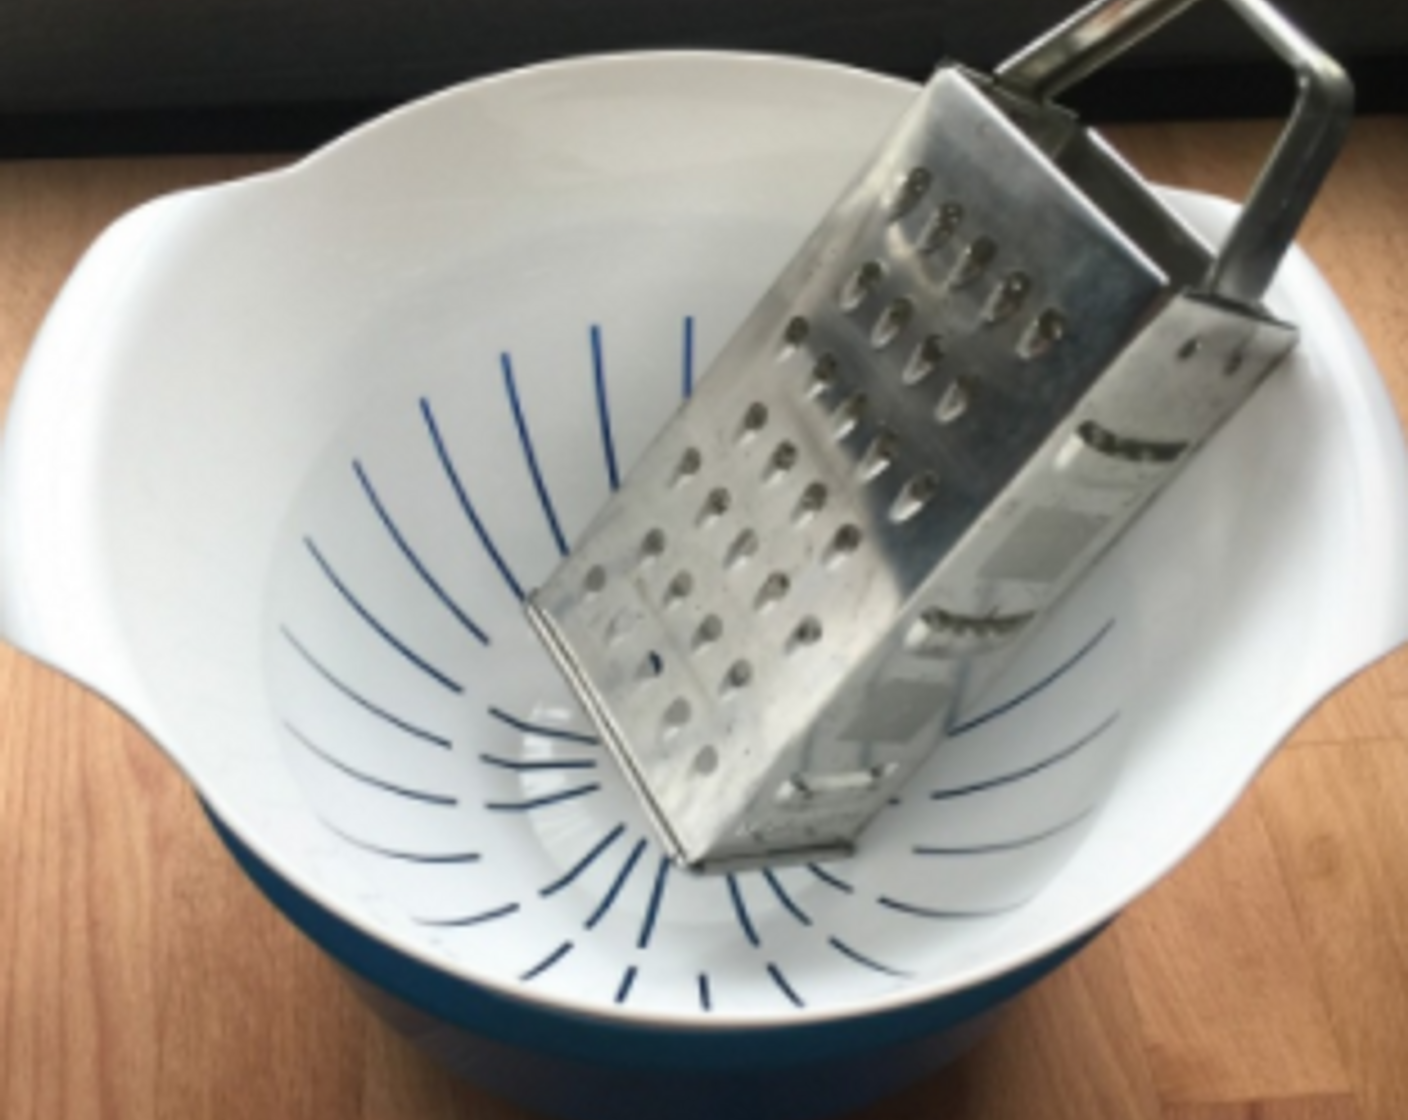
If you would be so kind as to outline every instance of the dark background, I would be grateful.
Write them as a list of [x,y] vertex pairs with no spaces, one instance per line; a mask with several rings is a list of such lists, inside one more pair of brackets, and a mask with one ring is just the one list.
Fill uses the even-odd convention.
[[[567,55],[664,47],[731,48],[807,55],[918,78],[946,55],[986,68],[1074,10],[1075,0],[421,0],[0,0],[0,158],[175,151],[301,150],[397,103],[491,71]],[[1095,120],[1283,115],[1293,98],[1292,80],[1217,0],[1209,0],[1070,97],[1073,104]],[[1408,0],[1280,0],[1283,10],[1347,65],[1358,84],[1361,113],[1408,111]]]

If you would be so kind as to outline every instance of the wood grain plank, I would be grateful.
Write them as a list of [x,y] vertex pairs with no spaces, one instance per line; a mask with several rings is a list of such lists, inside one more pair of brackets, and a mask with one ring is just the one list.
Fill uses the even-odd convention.
[[1408,1115],[1408,1062],[1404,1061],[1408,1025],[1408,844],[1408,742],[1396,740],[1347,744],[1329,750],[1288,752],[1264,775],[1259,793],[1270,835],[1287,873],[1287,882],[1324,988],[1332,1026],[1366,1120],[1399,1120]]
[[1255,1100],[1261,1097],[1347,1093],[1350,1083],[1330,1028],[1316,973],[1254,796],[1249,796],[1165,886],[1134,905],[1114,930],[1126,960],[1159,1098],[1169,1103]]
[[1360,1120],[1360,1113],[1353,1095],[1335,1095],[1204,1105],[1177,1105],[1164,1112],[1164,1120]]
[[1067,966],[1041,983],[1013,1007],[1005,1021],[964,1060],[925,1084],[858,1115],[856,1120],[902,1120],[933,1114],[935,1106],[941,1106],[944,1120],[1034,1120],[1037,1116],[1075,1120],[1151,1120],[1161,1113],[1140,1039],[1139,1023],[1117,940],[1107,933]]

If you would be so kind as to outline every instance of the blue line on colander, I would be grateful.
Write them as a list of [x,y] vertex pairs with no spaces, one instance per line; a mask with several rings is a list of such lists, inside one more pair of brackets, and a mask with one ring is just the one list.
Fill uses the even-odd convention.
[[489,811],[508,812],[527,812],[550,807],[598,792],[601,788],[598,783],[592,783],[584,786],[575,787],[532,798],[514,802],[486,802],[484,808]]
[[512,413],[522,452],[547,523],[560,554],[566,556],[568,549],[549,491],[539,465],[527,422],[518,392],[510,354],[503,352],[500,357],[504,385]]
[[491,644],[488,635],[455,601],[427,568],[417,554],[411,547],[383,504],[360,460],[353,459],[353,468],[369,501],[382,524],[405,558],[427,586],[452,615],[484,645]]
[[354,768],[315,744],[301,731],[285,719],[284,724],[287,731],[317,758],[357,781],[364,784],[401,797],[439,806],[452,807],[458,804],[458,799],[454,797],[397,785]]
[[671,865],[670,858],[662,855],[659,862],[655,879],[645,913],[637,943],[637,948],[643,950],[648,948],[660,911]]
[[305,545],[328,579],[357,614],[387,643],[411,663],[446,688],[456,693],[464,692],[462,686],[418,654],[397,637],[364,606],[337,574],[311,537],[305,536]]
[[1015,903],[992,909],[967,910],[932,908],[886,896],[881,896],[876,900],[880,905],[896,912],[912,916],[935,920],[983,920],[1001,916],[1019,909],[1030,901],[1028,897]]
[[694,320],[692,316],[686,316],[683,321],[682,388],[682,395],[687,400],[692,397],[694,386]]
[[769,962],[766,967],[769,974],[778,988],[794,1006],[800,1008],[805,1007],[805,1002],[791,985],[777,964]]
[[913,854],[926,857],[933,856],[965,857],[1006,852],[1031,846],[1064,833],[1088,818],[1094,812],[1095,806],[1090,806],[1072,818],[1037,833],[1013,839],[977,844],[944,846],[916,845],[912,848]]
[[606,374],[601,331],[598,325],[592,324],[589,334],[599,428],[608,481],[613,492],[619,489],[619,474],[615,450],[606,380]]
[[761,944],[760,939],[754,927],[740,889],[736,876],[731,873],[726,876],[727,886],[738,922],[744,934],[749,942],[756,947]]
[[625,823],[619,823],[591,848],[582,859],[557,880],[547,886],[540,889],[539,894],[543,897],[549,897],[571,884],[625,832]]
[[525,597],[523,589],[487,531],[465,489],[444,442],[428,398],[420,398],[422,416],[442,467],[463,511],[470,522],[483,548],[500,573],[515,597],[521,601]]
[[591,736],[581,733],[531,722],[512,715],[495,706],[490,706],[487,711],[490,717],[522,733],[569,741],[585,745],[598,745],[598,740]]
[[510,759],[482,752],[479,757],[481,761],[489,765],[517,772],[571,771],[593,769],[597,766],[595,759]]
[[574,947],[573,942],[569,941],[563,943],[544,959],[521,975],[520,980],[525,982],[533,979],[545,972],[563,959]]
[[1023,780],[1043,771],[1069,758],[1098,738],[1119,720],[1120,712],[1116,711],[1094,728],[1079,738],[1076,742],[1039,762],[1023,768],[964,786],[932,791],[929,795],[932,800],[944,800],[965,797]]
[[420,925],[439,928],[459,928],[479,925],[507,917],[518,912],[521,907],[516,903],[510,903],[499,907],[467,916],[437,919],[414,917],[413,921]]
[[352,688],[335,675],[284,625],[280,627],[282,634],[311,667],[340,692],[369,712],[390,724],[415,737],[445,749],[453,749],[451,740],[413,724],[391,713]]
[[820,880],[837,890],[847,893],[854,893],[854,887],[814,863],[808,863],[804,865]]
[[833,936],[828,939],[828,944],[844,956],[857,963],[871,970],[896,978],[906,978],[914,974],[885,965],[862,953]]
[[341,839],[364,851],[381,857],[404,861],[426,864],[460,865],[477,862],[481,857],[479,853],[473,852],[445,853],[433,853],[413,852],[400,849],[393,849],[373,844],[349,833],[324,818],[318,817],[322,824]]
[[637,973],[637,966],[629,966],[625,971],[614,998],[617,1004],[625,1004],[634,983]]
[[771,868],[765,868],[762,873],[764,878],[769,884],[780,903],[803,925],[811,925],[811,919],[796,903],[786,891],[781,882]]
[[1110,618],[1073,654],[1045,676],[1018,694],[975,717],[957,723],[948,730],[949,738],[956,738],[1013,711],[1055,684],[1097,648],[1113,629],[1116,619]]
[[640,839],[627,858],[610,887],[584,925],[586,929],[594,929],[606,915],[614,904],[632,874],[647,846],[647,840]]

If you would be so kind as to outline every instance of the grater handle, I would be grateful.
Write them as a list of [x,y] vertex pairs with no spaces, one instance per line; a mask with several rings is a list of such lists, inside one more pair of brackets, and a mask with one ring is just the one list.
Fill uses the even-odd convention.
[[[1342,68],[1264,0],[1224,0],[1295,71],[1299,95],[1288,122],[1203,284],[1207,294],[1239,304],[1256,304],[1262,298],[1337,155],[1348,132],[1354,99],[1353,85]],[[1082,80],[1192,6],[1199,0],[1098,0],[996,68],[996,76],[1002,84],[1036,100],[1048,100]]]

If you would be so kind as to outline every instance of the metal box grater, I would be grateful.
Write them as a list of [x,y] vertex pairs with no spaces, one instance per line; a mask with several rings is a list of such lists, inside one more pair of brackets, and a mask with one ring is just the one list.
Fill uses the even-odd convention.
[[1190,0],[1101,0],[986,77],[946,64],[719,356],[694,396],[655,440],[558,570],[528,601],[529,617],[578,692],[679,863],[703,872],[847,855],[866,824],[942,741],[948,720],[1000,671],[1054,603],[1295,344],[1296,328],[1271,317],[1259,301],[1343,139],[1353,95],[1342,71],[1260,0],[1227,0],[1297,70],[1302,92],[1285,134],[1222,252],[1214,255],[1097,136],[1049,99],[1189,5]]

